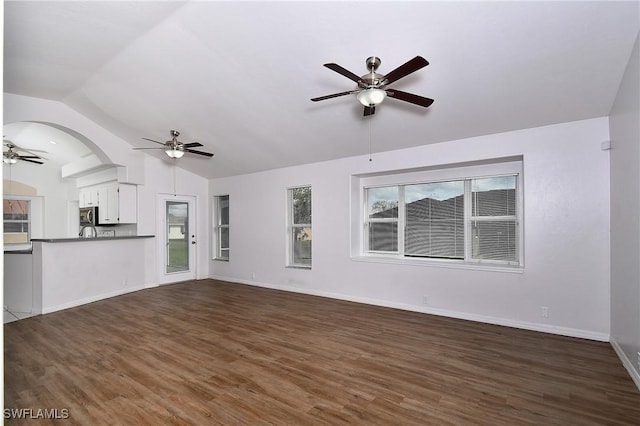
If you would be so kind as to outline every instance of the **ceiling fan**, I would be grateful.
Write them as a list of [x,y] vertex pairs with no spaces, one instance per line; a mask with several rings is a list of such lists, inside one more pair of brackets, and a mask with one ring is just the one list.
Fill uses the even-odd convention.
[[147,138],[142,138],[142,139],[162,145],[164,147],[134,148],[134,150],[155,149],[164,149],[167,155],[172,158],[181,158],[185,153],[190,153],[210,157],[212,157],[214,154],[202,151],[195,150],[190,148],[203,146],[200,142],[184,143],[177,139],[180,134],[181,133],[175,130],[170,130],[170,132],[172,139],[165,142],[161,142]]
[[[19,160],[39,164],[44,164],[41,160],[42,158],[27,150],[19,148],[18,146],[6,140],[5,139],[4,143],[8,150],[3,152],[3,162],[7,164],[15,164]],[[25,152],[32,155],[20,155],[19,151],[20,152]]]
[[348,78],[357,83],[358,88],[353,90],[333,94],[310,99],[314,102],[351,94],[356,94],[358,100],[364,107],[364,116],[368,116],[375,113],[375,107],[381,103],[387,96],[424,107],[429,107],[435,100],[428,98],[394,89],[386,89],[388,85],[428,65],[428,61],[419,55],[385,75],[375,73],[382,61],[377,57],[371,57],[367,58],[366,63],[369,73],[362,76],[358,76],[352,72],[335,63],[330,63],[324,64],[324,66]]

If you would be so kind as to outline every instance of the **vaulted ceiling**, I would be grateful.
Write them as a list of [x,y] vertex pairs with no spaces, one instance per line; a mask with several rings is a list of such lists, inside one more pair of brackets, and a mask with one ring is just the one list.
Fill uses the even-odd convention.
[[[141,137],[164,141],[170,138],[169,129],[180,130],[182,142],[198,141],[205,146],[199,149],[216,153],[212,159],[184,156],[179,165],[209,179],[369,153],[370,146],[374,153],[444,141],[608,115],[640,27],[639,2],[332,2],[269,2],[163,2],[26,2],[4,1],[4,91],[11,93],[61,101],[138,148],[152,145]],[[367,72],[365,58],[378,55],[382,61],[378,72],[385,74],[418,54],[428,60],[430,65],[394,83],[392,87],[436,100],[429,109],[388,98],[377,108],[375,116],[363,117],[363,108],[352,95],[313,103],[309,98],[354,89],[356,83],[321,65],[332,61],[361,76]],[[163,151],[143,151],[162,158]]]

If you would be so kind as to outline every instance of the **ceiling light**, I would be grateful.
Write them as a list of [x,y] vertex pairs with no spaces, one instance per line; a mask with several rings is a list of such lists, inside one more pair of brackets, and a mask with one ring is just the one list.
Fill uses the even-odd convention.
[[381,103],[385,99],[386,95],[386,91],[381,89],[375,88],[368,88],[358,93],[357,98],[360,103],[365,106],[375,106]]
[[178,149],[177,147],[175,148],[166,149],[165,152],[169,157],[177,159],[182,157],[184,154],[184,150]]
[[17,159],[13,158],[4,157],[3,160],[4,163],[9,164],[15,164],[17,163]]

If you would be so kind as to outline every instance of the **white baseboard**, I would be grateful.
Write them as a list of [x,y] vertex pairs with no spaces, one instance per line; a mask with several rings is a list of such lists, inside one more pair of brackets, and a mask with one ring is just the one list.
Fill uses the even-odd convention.
[[93,296],[85,298],[75,300],[58,305],[54,306],[43,307],[42,314],[46,314],[58,311],[75,307],[82,305],[117,296],[141,290],[145,288],[145,285],[140,285],[142,286],[128,287],[120,289],[114,291]]
[[255,281],[212,275],[210,279],[232,282],[267,288],[305,294],[372,305],[442,316],[485,323],[553,334],[599,341],[608,342],[610,337],[608,333],[600,333],[587,330],[577,329],[530,322],[516,321],[507,319],[453,311],[428,307],[355,296],[300,288],[282,285],[277,285]]
[[628,357],[614,337],[612,337],[610,342],[614,350],[620,359],[623,365],[629,374],[639,390],[640,390],[640,372],[634,368],[633,363]]

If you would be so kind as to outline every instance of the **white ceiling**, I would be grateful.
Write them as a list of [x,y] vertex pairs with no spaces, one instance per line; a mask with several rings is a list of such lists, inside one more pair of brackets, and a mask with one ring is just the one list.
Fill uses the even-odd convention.
[[[203,150],[216,153],[212,159],[186,155],[179,164],[208,179],[368,153],[370,144],[375,152],[608,115],[640,27],[639,2],[627,2],[268,2],[23,2],[5,1],[4,87],[7,92],[62,101],[138,148],[152,145],[141,137],[167,141],[170,129],[180,130],[182,142],[200,141]],[[366,73],[365,58],[376,55],[383,60],[378,72],[385,74],[419,54],[431,64],[390,86],[436,100],[428,109],[387,98],[372,117],[362,117],[362,108],[353,95],[312,103],[309,98],[353,89],[355,83],[321,65],[332,61],[361,76]],[[162,150],[144,152],[162,157]]]

